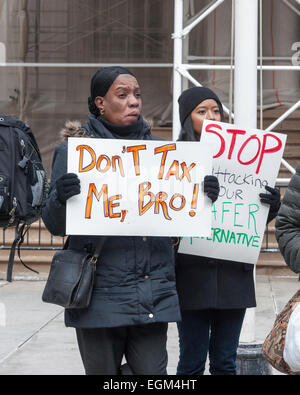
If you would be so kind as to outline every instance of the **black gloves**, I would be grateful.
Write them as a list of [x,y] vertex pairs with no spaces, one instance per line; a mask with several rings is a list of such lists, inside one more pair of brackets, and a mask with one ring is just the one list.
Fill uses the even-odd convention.
[[269,193],[260,193],[259,195],[261,199],[260,199],[262,203],[265,203],[270,205],[270,211],[278,211],[280,207],[280,193],[279,189],[270,187],[269,186],[265,186],[265,188]]
[[73,173],[66,173],[56,181],[57,199],[63,204],[65,204],[67,200],[71,197],[75,195],[80,194],[80,181],[77,175]]
[[279,189],[270,187],[265,185],[265,189],[271,193],[261,193],[259,194],[261,202],[265,203],[270,205],[270,208],[267,222],[269,222],[276,217],[281,204],[280,201],[280,193]]
[[219,183],[217,177],[213,176],[205,176],[204,179],[204,192],[208,194],[207,195],[214,203],[217,199],[220,191],[220,189]]
[[[269,222],[276,217],[278,212],[281,205],[280,198],[280,192],[278,188],[273,188],[265,185],[265,190],[271,193],[261,193],[259,194],[261,202],[270,205],[269,215],[268,218],[268,222]],[[204,191],[213,202],[217,200],[220,190],[218,179],[214,176],[204,176]]]

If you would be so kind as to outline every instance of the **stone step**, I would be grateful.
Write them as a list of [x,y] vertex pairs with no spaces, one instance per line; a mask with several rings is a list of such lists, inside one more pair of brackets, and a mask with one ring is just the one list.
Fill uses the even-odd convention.
[[295,274],[286,264],[282,256],[278,251],[278,253],[270,252],[261,252],[256,266],[257,272],[257,274],[263,274],[267,275],[269,274],[291,276],[295,276]]
[[[278,249],[278,246],[277,241],[275,235],[275,225],[269,225],[267,229],[269,230],[265,231],[263,240],[262,244],[262,248],[274,248]],[[272,223],[274,222],[273,220]]]
[[[63,246],[64,238],[57,236],[52,236],[42,223],[40,229],[37,221],[36,223],[32,224],[29,230],[24,237],[23,246],[49,246],[58,247]],[[15,228],[8,228],[0,234],[0,244],[6,246],[10,246],[13,242],[15,238]]]
[[[21,250],[21,258],[25,264],[34,269],[40,272],[41,275],[45,275],[49,272],[51,260],[56,251],[54,250],[50,251],[40,250]],[[291,275],[294,274],[288,267],[280,253],[261,252],[257,264],[257,268],[260,272],[260,274],[267,269],[280,269],[286,273]],[[0,273],[6,273],[8,260],[10,251],[8,250],[0,250]],[[17,252],[15,256],[14,267],[14,273],[24,273],[28,275],[34,275],[20,263]]]
[[[20,255],[23,262],[31,268],[39,272],[39,275],[33,272],[26,268],[20,263],[17,252],[16,252],[14,261],[13,272],[14,275],[23,275],[26,277],[43,278],[47,278],[50,268],[52,258],[56,251],[54,250],[51,251],[47,250],[22,250]],[[7,264],[9,257],[10,250],[0,250],[0,279],[6,279]]]
[[[56,251],[45,251],[37,250],[35,251],[21,250],[21,257],[24,263],[40,273],[36,274],[27,269],[21,264],[16,253],[13,271],[14,275],[23,275],[27,277],[46,278],[49,272],[51,260]],[[284,261],[280,253],[275,253],[261,252],[256,266],[257,274],[272,274],[270,273],[281,275],[295,275],[295,273],[290,270]],[[9,255],[9,251],[0,250],[0,279],[6,279],[7,264]]]

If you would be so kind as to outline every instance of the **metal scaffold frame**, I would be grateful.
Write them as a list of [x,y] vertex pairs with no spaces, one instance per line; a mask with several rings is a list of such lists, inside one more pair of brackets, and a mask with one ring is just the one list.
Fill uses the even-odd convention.
[[[300,65],[287,65],[279,66],[262,64],[262,0],[232,0],[232,15],[231,64],[218,65],[205,63],[191,64],[183,63],[183,41],[194,28],[226,0],[216,0],[194,17],[183,28],[184,20],[184,6],[189,0],[174,0],[174,32],[172,36],[174,43],[173,82],[173,140],[177,139],[180,130],[179,111],[177,100],[183,89],[184,78],[197,86],[202,85],[190,74],[189,70],[227,70],[234,75],[234,115],[231,109],[224,106],[224,110],[229,116],[229,121],[234,120],[237,124],[242,123],[256,129],[257,117],[257,80],[258,70],[262,78],[262,71],[300,71]],[[264,130],[269,131],[273,129],[293,112],[300,107],[300,99],[275,121]],[[260,65],[257,61],[258,18],[259,19]],[[296,171],[288,162],[282,159],[282,163],[293,175]],[[262,116],[262,97],[263,81],[260,77],[260,107]],[[277,178],[277,184],[287,183],[290,179]],[[295,13],[300,12],[294,6]],[[247,100],[243,99],[247,91]],[[288,0],[283,0],[286,4]],[[243,33],[247,31],[247,36]],[[231,91],[229,95],[231,101]],[[232,89],[232,83],[229,88]]]
[[[263,65],[262,46],[262,0],[214,0],[203,10],[196,15],[183,27],[185,6],[186,7],[190,4],[193,10],[193,0],[174,0],[174,32],[172,36],[174,43],[174,50],[173,63],[120,63],[119,65],[124,67],[141,68],[173,68],[173,139],[176,140],[180,130],[180,126],[177,100],[189,80],[195,85],[202,85],[190,73],[191,70],[224,70],[230,72],[230,76],[229,109],[224,105],[224,110],[229,116],[229,123],[233,120],[238,123],[241,101],[237,98],[244,88],[244,83],[236,83],[240,74],[242,80],[244,75],[237,63],[243,58],[238,55],[238,51],[246,47],[244,39],[237,45],[238,39],[245,36],[238,31],[244,28],[242,24],[234,26],[234,24],[241,20],[240,15],[237,19],[233,16],[240,13],[240,9],[251,10],[254,5],[256,10],[254,15],[255,23],[250,28],[253,32],[253,26],[257,26],[258,12],[257,2],[259,2],[260,14],[260,22],[259,26],[260,34],[260,63],[255,65],[256,69],[260,72],[260,94],[261,126],[262,124],[262,110],[263,106],[262,93],[262,71],[300,71],[300,65],[289,66],[285,65]],[[188,59],[188,36],[192,29],[200,23],[218,7],[225,2],[232,1],[232,26],[231,49],[230,64],[213,64],[201,63],[195,64],[183,63],[183,56]],[[54,68],[103,67],[111,65],[111,63],[57,63],[25,62],[21,53],[20,62],[6,62],[5,45],[0,42],[0,67],[14,67],[20,70],[20,76],[24,75],[24,70],[28,68]],[[266,128],[267,132],[273,129],[284,120],[293,112],[300,107],[300,100],[292,106],[273,123]],[[19,3],[19,17],[23,16],[22,31],[24,35],[24,25],[27,26],[26,17],[26,12],[27,0]],[[291,9],[298,15],[300,14],[299,9],[292,2],[300,5],[300,0],[282,0],[285,5]],[[245,112],[245,116],[254,120],[257,107],[257,101],[253,102],[251,111]],[[235,81],[235,115],[232,111],[232,90],[233,74]],[[282,159],[283,165],[294,175],[295,169]],[[277,179],[277,184],[287,183],[290,179]],[[249,54],[247,50],[246,57],[248,64]],[[253,57],[257,63],[257,57],[255,53]],[[251,92],[254,93],[254,85],[252,85]],[[243,124],[245,124],[245,119],[243,115]],[[247,64],[247,73],[250,70]],[[253,34],[257,35],[257,29]],[[255,41],[252,39],[250,45]],[[252,79],[257,81],[253,75]],[[205,57],[198,58],[209,59]],[[24,78],[21,79],[24,84]]]

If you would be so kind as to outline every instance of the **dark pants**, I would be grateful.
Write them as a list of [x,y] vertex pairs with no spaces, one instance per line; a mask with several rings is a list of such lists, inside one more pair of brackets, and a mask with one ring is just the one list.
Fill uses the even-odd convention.
[[163,375],[167,374],[167,348],[166,350],[168,323],[154,323],[152,324],[111,328],[97,328],[93,329],[77,328],[76,331],[79,348],[86,374],[89,375],[119,375],[123,356],[125,356],[128,365],[132,373],[136,375]]
[[181,375],[185,374],[190,375],[201,375],[204,373],[207,354],[209,351],[210,371],[212,375],[236,375],[236,360],[238,344],[243,321],[246,309],[229,309],[225,310],[211,309],[206,310],[190,311],[182,311],[182,321],[177,323],[179,336],[179,347],[180,353],[177,374]]

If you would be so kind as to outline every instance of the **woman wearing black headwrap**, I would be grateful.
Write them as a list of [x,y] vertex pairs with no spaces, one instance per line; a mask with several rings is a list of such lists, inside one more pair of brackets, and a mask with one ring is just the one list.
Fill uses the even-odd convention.
[[[122,237],[116,236],[107,238],[102,251],[100,260],[97,264],[94,289],[90,306],[86,309],[66,309],[65,314],[65,326],[75,327],[80,351],[86,374],[103,374],[111,375],[120,374],[121,363],[124,355],[133,374],[166,374],[167,360],[166,346],[168,322],[174,322],[180,320],[180,313],[175,283],[173,242],[169,237]],[[131,72],[121,67],[110,67],[99,70],[93,77],[91,83],[91,96],[89,100],[90,114],[86,123],[82,126],[77,123],[68,123],[63,133],[64,138],[71,136],[85,136],[94,138],[155,140],[148,125],[141,116],[142,101],[138,82]],[[55,235],[65,236],[66,200],[80,192],[80,183],[77,175],[67,173],[67,141],[57,147],[54,154],[50,192],[43,211],[43,219],[50,232]],[[94,236],[71,236],[69,240],[69,248],[78,250],[93,251],[98,238]]]
[[[178,254],[176,265],[176,281],[182,317],[182,321],[178,323],[180,354],[177,370],[177,374],[200,375],[204,373],[207,355],[209,352],[210,368],[210,373],[214,375],[236,375],[236,358],[239,339],[246,308],[256,307],[253,273],[254,265],[245,263],[183,254]],[[179,141],[195,141],[200,140],[203,121],[207,119],[215,121],[224,121],[223,107],[217,95],[208,88],[200,87],[193,87],[183,92],[178,100],[182,129],[179,137]],[[268,194],[260,194],[262,202],[270,205],[268,222],[272,220],[276,215],[280,206],[280,196],[278,190],[266,186]]]

